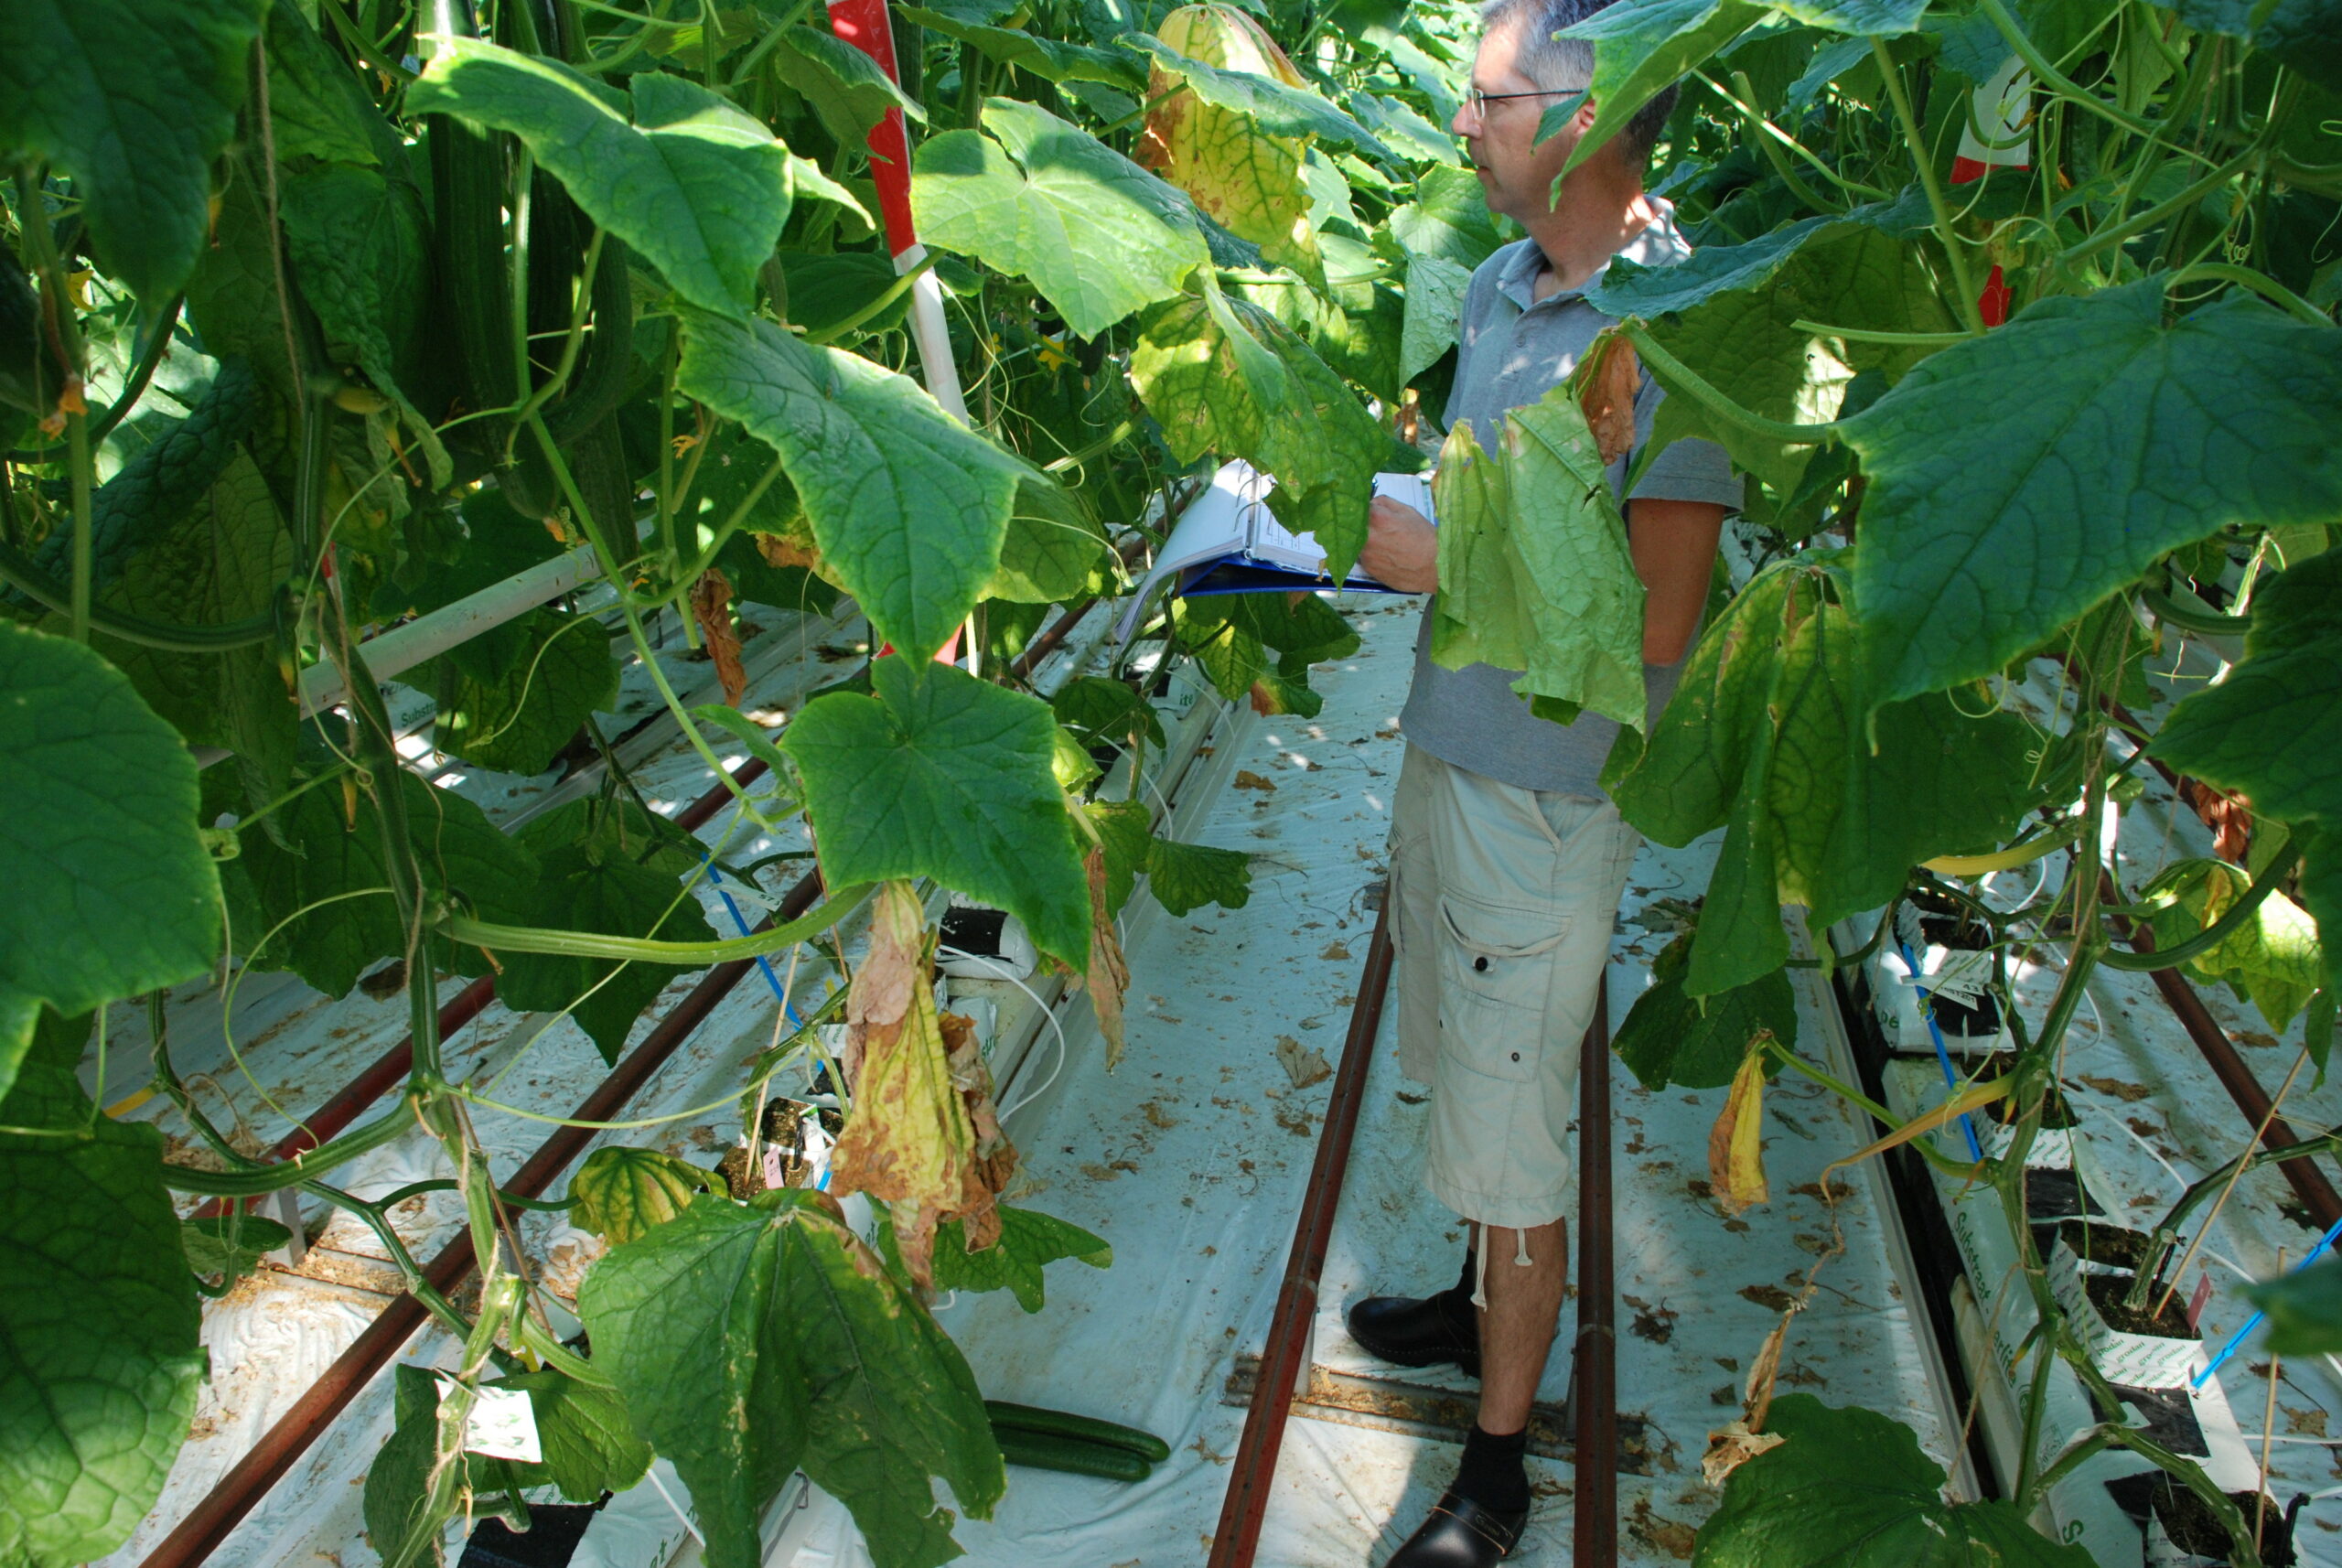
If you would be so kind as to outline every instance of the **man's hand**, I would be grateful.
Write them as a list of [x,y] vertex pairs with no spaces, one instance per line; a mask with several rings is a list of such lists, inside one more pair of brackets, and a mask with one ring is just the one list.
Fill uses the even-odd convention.
[[1378,495],[1371,502],[1369,537],[1358,561],[1361,567],[1386,586],[1405,593],[1432,593],[1438,589],[1436,531],[1421,512],[1402,503]]

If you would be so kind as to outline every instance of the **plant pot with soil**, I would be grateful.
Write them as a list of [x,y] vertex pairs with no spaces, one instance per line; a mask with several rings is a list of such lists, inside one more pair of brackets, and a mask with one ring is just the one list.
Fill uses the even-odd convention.
[[2185,1386],[2202,1343],[2175,1299],[2133,1308],[2125,1302],[2135,1277],[2133,1266],[2122,1266],[2111,1260],[2127,1255],[2133,1267],[2148,1239],[2139,1233],[2067,1219],[2059,1224],[2048,1264],[2052,1293],[2075,1326],[2100,1371],[2113,1382],[2142,1388]]

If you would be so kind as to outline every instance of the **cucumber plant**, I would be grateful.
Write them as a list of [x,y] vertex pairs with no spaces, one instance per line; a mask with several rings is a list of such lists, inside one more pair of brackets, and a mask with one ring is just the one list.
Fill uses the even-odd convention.
[[[836,1492],[889,1568],[957,1552],[931,1477],[986,1514],[1004,1486],[999,1442],[928,1286],[1010,1289],[1037,1307],[1049,1260],[1104,1262],[1096,1237],[997,1203],[1012,1159],[963,1024],[922,1001],[928,880],[1015,913],[1108,1025],[1120,1003],[1112,914],[1142,871],[1168,907],[1241,902],[1242,858],[1154,837],[1143,811],[1086,799],[1090,747],[1157,739],[1153,714],[1119,681],[1040,699],[1012,663],[1054,605],[1124,584],[1121,530],[1143,533],[1230,457],[1273,473],[1278,514],[1348,564],[1377,469],[1420,467],[1453,367],[1463,281],[1504,239],[1443,127],[1466,82],[1469,11],[1449,0],[955,0],[896,7],[898,83],[804,3],[679,8],[577,0],[137,0],[30,8],[0,22],[0,153],[10,166],[0,273],[0,1562],[51,1568],[113,1550],[154,1504],[203,1377],[196,1273],[233,1273],[235,1240],[178,1222],[174,1196],[239,1199],[291,1187],[391,1233],[333,1171],[420,1121],[462,1173],[478,1255],[500,1258],[506,1198],[471,1133],[435,1036],[438,980],[492,971],[514,1007],[564,1009],[613,1058],[673,972],[785,948],[867,909],[873,952],[842,1002],[862,1058],[840,1165],[890,1209],[875,1255],[822,1198],[796,1189],[723,1197],[713,1174],[643,1150],[606,1151],[576,1177],[576,1209],[614,1248],[586,1277],[590,1356],[553,1342],[530,1297],[541,1286],[492,1262],[474,1306],[437,1293],[390,1246],[438,1323],[465,1345],[453,1392],[402,1388],[366,1519],[386,1561],[432,1558],[459,1512],[629,1485],[656,1452],[677,1465],[720,1568],[750,1563],[757,1516],[793,1469]],[[2235,1509],[2130,1428],[2063,1319],[2023,1223],[2022,1168],[2066,1030],[2100,966],[2184,963],[2237,985],[2324,1065],[2342,915],[2342,274],[2328,252],[2342,191],[2342,22],[2328,0],[1623,0],[1580,30],[1597,47],[1586,155],[1666,81],[1687,84],[1652,172],[1700,249],[1683,266],[1603,278],[1620,347],[1669,390],[1655,440],[1720,441],[1749,476],[1746,519],[1765,564],[1720,606],[1648,736],[1628,729],[1609,769],[1627,816],[1667,843],[1723,830],[1719,872],[1625,1046],[1646,1080],[1734,1079],[1748,1050],[1794,1058],[1781,1007],[1782,905],[1821,919],[1896,904],[1922,882],[1976,910],[2002,950],[2067,944],[2066,977],[2044,1017],[2004,1006],[2015,1138],[1983,1174],[2001,1190],[2050,1341],[2097,1397],[2104,1423],[2046,1469],[2028,1459],[2014,1504],[1946,1514],[1919,1460],[1897,1507],[2016,1556],[2060,1560],[2021,1520],[2084,1448],[2120,1444]],[[477,766],[532,773],[594,735],[617,636],[719,780],[716,746],[742,723],[685,708],[652,638],[672,622],[721,658],[738,602],[829,609],[841,594],[881,651],[776,747],[747,725],[771,786],[736,785],[746,822],[809,813],[830,897],[805,917],[727,942],[701,919],[702,858],[628,797],[621,769],[593,800],[510,834],[403,769],[363,634],[565,551],[590,554],[592,606],[533,611],[410,677],[436,711],[435,742]],[[155,1031],[156,1085],[212,1158],[169,1157],[156,1128],[102,1114],[76,1072],[144,1000],[230,969],[285,969],[334,995],[388,960],[405,963],[414,1067],[396,1104],[289,1167],[255,1162],[189,1098]],[[1144,632],[1266,711],[1316,711],[1308,666],[1355,645],[1317,601],[1180,606]],[[2135,788],[2141,743],[2251,818],[2241,866],[2200,865],[2118,888],[2096,854],[2101,811]],[[1588,648],[1535,584],[1444,609],[1443,646],[1515,650],[1542,714],[1633,713],[1631,669]],[[1799,1561],[1847,1522],[1830,1439],[1748,1461],[1700,1551],[1718,1563]],[[955,420],[916,379],[920,366],[864,137],[890,114],[913,122],[912,203],[970,417]],[[1444,487],[1486,548],[1628,570],[1603,510],[1519,506],[1470,460]],[[2190,636],[2241,636],[2229,679],[2133,734],[2143,650]],[[528,1466],[462,1455],[463,1412],[482,1388],[519,1389],[560,1460]],[[1959,879],[2061,854],[2056,890],[2012,915]],[[2045,729],[1999,700],[2037,656],[2064,660],[2066,703]],[[1557,453],[1599,445],[1597,389],[1542,405],[1539,438]],[[2027,74],[2014,133],[1976,91],[2014,59]],[[293,693],[308,666],[351,695],[305,719]],[[2102,901],[2149,922],[2152,957],[2119,946]],[[739,1430],[704,1426],[718,1402],[751,1410]]]

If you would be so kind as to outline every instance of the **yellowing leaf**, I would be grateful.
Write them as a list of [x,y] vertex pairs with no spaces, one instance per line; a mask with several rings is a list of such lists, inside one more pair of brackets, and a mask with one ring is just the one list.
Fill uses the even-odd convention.
[[1724,1108],[1711,1131],[1708,1151],[1713,1196],[1729,1218],[1770,1197],[1762,1165],[1762,1120],[1765,1052],[1758,1048],[1750,1050],[1735,1077]]
[[655,1149],[607,1145],[592,1153],[571,1179],[570,1194],[575,1203],[571,1217],[577,1225],[614,1244],[625,1244],[682,1213],[694,1193],[710,1188],[710,1174]]
[[[1208,214],[1230,231],[1261,246],[1263,257],[1322,280],[1324,267],[1308,221],[1309,199],[1301,169],[1309,138],[1268,135],[1241,109],[1207,102],[1159,62],[1151,68],[1147,96],[1152,106],[1137,150],[1137,161],[1187,192]],[[1265,77],[1298,90],[1304,81],[1288,59],[1252,17],[1228,5],[1183,5],[1165,17],[1157,35],[1168,48],[1206,65]]]
[[1512,685],[1523,696],[1571,703],[1640,731],[1648,722],[1641,658],[1643,589],[1628,551],[1626,532],[1593,436],[1566,386],[1505,417],[1495,451],[1482,449],[1468,422],[1458,421],[1443,452],[1434,490],[1441,524],[1438,533],[1440,594],[1434,602],[1432,658],[1449,669],[1482,662],[1525,672]]
[[973,1173],[974,1140],[964,1103],[953,1085],[929,980],[929,944],[923,906],[908,881],[884,883],[874,905],[870,948],[848,992],[848,1073],[854,1107],[833,1156],[833,1187],[839,1194],[859,1191],[889,1204],[907,1266],[920,1285],[931,1283],[931,1254],[936,1226],[946,1214],[958,1212]]

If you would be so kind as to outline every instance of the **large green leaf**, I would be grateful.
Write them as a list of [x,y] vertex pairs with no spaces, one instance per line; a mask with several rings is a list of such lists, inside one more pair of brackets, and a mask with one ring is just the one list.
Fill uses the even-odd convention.
[[1406,263],[1404,306],[1399,370],[1402,383],[1410,381],[1438,360],[1457,341],[1462,310],[1471,274],[1467,268],[1436,254],[1411,254]]
[[2093,1559],[2080,1545],[2057,1542],[2034,1530],[2015,1507],[2002,1499],[1947,1504],[1940,1493],[1947,1475],[1921,1451],[1911,1429],[1887,1417],[1858,1407],[1829,1408],[1809,1394],[1786,1394],[1772,1401],[1766,1429],[1784,1441],[1733,1470],[1717,1510],[1700,1530],[1692,1557],[1693,1568],[2092,1568]]
[[809,1192],[764,1193],[749,1206],[702,1196],[675,1219],[614,1251],[589,1273],[579,1297],[596,1358],[618,1383],[638,1431],[682,1473],[706,1540],[710,1568],[756,1568],[758,1510],[798,1467],[851,1509],[879,1568],[931,1568],[958,1554],[948,1512],[933,1505],[929,1477],[941,1477],[968,1513],[987,1518],[1005,1486],[1001,1461],[972,1372],[912,1292]]
[[1778,907],[1802,903],[1816,928],[1884,903],[1902,886],[1913,864],[1937,855],[1989,849],[2013,832],[2031,800],[2033,731],[2010,713],[1971,715],[1986,700],[1969,693],[1965,705],[1939,693],[1875,711],[1874,752],[1863,725],[1871,705],[1860,669],[1853,626],[1834,594],[1834,568],[1810,556],[1761,573],[1702,638],[1645,747],[1622,744],[1605,770],[1605,782],[1627,820],[1656,842],[1680,846],[1720,826],[1726,830],[1683,982],[1688,993],[1713,997],[1778,970],[1789,955]]
[[541,609],[531,613],[500,667],[483,669],[480,660],[443,655],[417,678],[427,679],[437,706],[433,742],[440,750],[483,767],[528,776],[544,771],[593,713],[616,704],[620,677],[606,628],[594,617]]
[[[2317,927],[2306,912],[2281,891],[2267,896],[2245,924],[2185,966],[2201,980],[2232,984],[2249,997],[2274,1031],[2283,1034],[2321,983],[2325,970]],[[2157,947],[2167,947],[2196,936],[2221,918],[2251,885],[2245,871],[2218,860],[2188,859],[2168,867],[2143,889],[2139,898],[2154,911],[2147,918]]]
[[[1638,4],[1617,5],[1563,30],[1562,36],[1591,41],[1595,49],[1595,71],[1589,91],[1597,113],[1569,158],[1564,175],[1612,139],[1652,97],[1679,81],[1767,16],[1768,7],[1744,0],[1644,0]],[[1573,103],[1557,101],[1540,120],[1539,141],[1552,134],[1556,115],[1575,112]]]
[[2155,4],[2175,11],[2190,27],[2250,40],[2255,49],[2265,51],[2333,91],[2342,92],[2342,10],[2327,0],[2271,0],[2263,5],[2251,0],[2152,0]]
[[[1924,251],[1915,241],[1928,226],[1925,210],[1900,200],[1859,209],[1842,219],[1810,218],[1743,244],[1703,246],[1679,265],[1650,267],[1616,261],[1587,296],[1606,314],[1646,317],[1660,342],[1739,405],[1781,423],[1813,424],[1835,418],[1853,371],[1875,370],[1891,377],[1905,372],[1923,350],[1799,329],[1799,319],[1869,333],[1941,333],[1957,326],[1935,293]],[[1723,444],[1738,466],[1783,492],[1793,490],[1815,449],[1753,434],[1679,392],[1661,404],[1649,446],[1654,451],[1686,435]]]
[[[240,866],[256,897],[265,927],[234,931],[236,949],[261,969],[288,969],[330,997],[344,995],[372,963],[405,951],[405,938],[384,865],[381,828],[371,796],[358,793],[354,826],[346,816],[338,781],[309,789],[279,809],[285,844],[257,830],[242,832]],[[535,855],[491,825],[478,805],[402,770],[397,776],[405,801],[410,835],[431,893],[458,897],[482,918],[523,924],[529,918],[540,868]],[[437,949],[441,964],[477,972],[480,961],[476,950]]]
[[285,162],[307,158],[404,173],[406,154],[399,132],[381,117],[358,78],[325,42],[294,0],[269,0],[267,25],[270,127],[276,156]]
[[[14,1091],[1,1094],[0,1192],[0,1561],[15,1568],[69,1568],[103,1556],[121,1544],[156,1499],[190,1422],[205,1366],[194,1280],[180,1247],[179,1222],[162,1183],[162,1139],[156,1128],[105,1119],[81,1090],[74,1073],[84,1030],[46,1028]],[[42,884],[12,878],[17,902]],[[59,1135],[25,1134],[25,1127],[60,1128]]]
[[9,890],[0,904],[0,1093],[13,1080],[44,1002],[66,1016],[130,994],[163,988],[202,973],[220,948],[219,877],[197,832],[197,767],[177,735],[140,701],[127,679],[88,648],[11,624],[0,624],[0,886]]
[[1689,932],[1675,937],[1651,963],[1649,986],[1637,997],[1612,1046],[1645,1090],[1658,1090],[1672,1084],[1690,1089],[1717,1088],[1730,1083],[1758,1031],[1768,1031],[1787,1047],[1795,1045],[1799,1015],[1786,969],[1778,969],[1748,983],[1698,1000],[1684,991],[1684,977],[1693,940]]
[[983,591],[984,599],[1032,605],[1070,604],[1077,596],[1096,591],[1110,559],[1108,541],[1076,493],[1050,478],[1036,478],[1020,484],[1002,546],[999,565]]
[[784,733],[783,747],[803,771],[824,877],[832,887],[923,876],[1006,910],[1020,920],[1043,950],[1084,969],[1090,947],[1089,895],[1062,796],[1050,767],[1056,727],[1047,705],[948,667],[894,655],[871,665],[872,695],[839,692],[815,699]]
[[1017,28],[993,25],[918,5],[896,5],[895,14],[917,26],[971,45],[989,60],[1018,68],[1051,82],[1090,81],[1135,91],[1144,88],[1148,72],[1127,53],[1048,38]]
[[2266,1349],[2277,1355],[2302,1356],[2342,1352],[2342,1261],[2329,1261],[2251,1288],[2247,1294],[2268,1316],[2271,1326]]
[[1156,838],[1149,842],[1146,863],[1149,892],[1169,913],[1181,918],[1208,903],[1237,910],[1248,904],[1251,888],[1250,856],[1240,851]]
[[2256,815],[2292,824],[2303,850],[2302,901],[2319,920],[2328,981],[2342,979],[2342,739],[2335,721],[2342,710],[2342,550],[2312,557],[2261,587],[2254,603],[2244,658],[2221,683],[2189,698],[2174,710],[2151,746],[2152,753],[2195,777],[2251,798]]
[[1916,31],[1927,8],[1927,0],[1777,0],[1776,9],[1785,16],[1817,27],[1862,36],[1897,36]]
[[539,166],[558,177],[585,212],[650,263],[684,299],[704,309],[745,317],[756,298],[757,269],[771,255],[791,206],[792,177],[788,151],[756,121],[706,89],[666,72],[644,72],[632,77],[630,124],[628,98],[546,59],[520,54],[478,39],[450,38],[407,92],[410,112],[450,113],[478,128],[511,132],[526,144]]
[[[594,837],[543,852],[543,869],[534,888],[530,924],[567,929],[679,941],[707,941],[716,940],[695,897],[686,893],[666,852],[644,865],[607,825]],[[681,969],[675,966],[545,954],[506,954],[499,982],[499,997],[516,1011],[567,1010],[608,1061],[615,1063],[636,1020]]]
[[1482,662],[1525,672],[1511,685],[1524,698],[1546,698],[1592,711],[1639,731],[1648,724],[1641,653],[1644,595],[1604,462],[1570,384],[1504,416],[1495,453],[1481,448],[1468,422],[1459,422],[1445,442],[1436,481],[1439,594],[1433,605],[1432,658],[1450,670]]
[[158,302],[182,285],[196,264],[207,234],[211,162],[227,145],[246,86],[245,61],[261,22],[262,0],[191,0],[163,6],[134,0],[14,0],[0,8],[0,160],[27,167],[44,162],[70,179],[102,260],[140,295]]
[[[489,1494],[552,1485],[571,1502],[597,1503],[606,1492],[624,1490],[639,1482],[651,1462],[650,1447],[635,1434],[623,1401],[615,1391],[588,1384],[560,1371],[546,1369],[483,1381],[481,1388],[526,1393],[543,1459],[536,1464],[463,1453],[458,1459],[457,1487],[485,1499]],[[436,1530],[428,1515],[430,1477],[437,1456],[441,1374],[427,1367],[403,1363],[394,1369],[394,1430],[368,1469],[361,1507],[371,1545],[388,1562],[420,1530]],[[423,1555],[409,1560],[436,1562],[440,1554],[426,1545]]]
[[1388,220],[1390,231],[1410,255],[1437,256],[1471,272],[1503,242],[1487,209],[1484,190],[1477,175],[1470,169],[1441,166],[1423,170],[1416,183],[1414,199],[1393,209]]
[[431,424],[413,403],[410,389],[419,384],[424,316],[429,305],[429,217],[414,188],[366,168],[335,166],[288,177],[282,184],[282,216],[288,251],[300,279],[303,295],[317,312],[329,351],[339,362],[353,363],[396,405],[428,458],[434,488],[445,488],[451,477],[450,459]]
[[951,419],[919,385],[854,354],[808,348],[768,322],[737,324],[715,316],[690,317],[677,382],[682,391],[744,425],[779,454],[801,499],[827,569],[854,595],[882,639],[917,658],[929,657],[960,627],[996,567],[1018,486],[1034,473],[1026,464]]
[[834,139],[848,145],[859,141],[892,110],[898,110],[914,122],[926,123],[924,110],[905,93],[872,57],[833,34],[799,24],[789,27],[774,44],[770,57],[780,78],[805,96]]
[[2047,298],[1988,335],[1931,356],[1845,429],[1870,478],[1854,559],[1855,597],[1882,702],[1987,675],[2143,573],[2163,553],[2229,525],[2322,522],[2342,511],[2342,467],[2333,460],[2333,433],[2342,426],[2342,360],[2331,328],[2303,325],[2261,304],[2230,296],[2165,326],[2160,278],[2083,296]]
[[[265,476],[241,447],[231,447],[231,458],[191,507],[146,534],[101,602],[158,621],[201,625],[224,623],[265,614],[294,568],[294,547]],[[283,793],[299,743],[297,712],[269,646],[259,643],[215,653],[178,653],[100,636],[92,643],[134,682],[142,698],[193,745],[220,746],[234,751],[250,805],[257,806]],[[194,417],[165,437],[176,446]]]
[[1313,532],[1337,580],[1347,574],[1364,542],[1373,476],[1391,449],[1391,441],[1333,371],[1289,328],[1262,309],[1208,286],[1204,294],[1169,302],[1149,314],[1132,356],[1130,377],[1176,457],[1189,463],[1209,456],[1242,457],[1279,481],[1269,503],[1280,521],[1295,532]]
[[[936,1230],[932,1263],[935,1289],[977,1292],[1007,1289],[1026,1313],[1039,1312],[1046,1304],[1044,1271],[1047,1263],[1071,1258],[1102,1271],[1112,1264],[1112,1249],[1104,1240],[1082,1228],[1044,1213],[999,1205],[1000,1236],[991,1247],[973,1251],[967,1250],[963,1222],[957,1219],[944,1220]],[[885,1255],[900,1267],[891,1222],[881,1224],[878,1244]]]
[[987,102],[983,121],[988,135],[962,129],[923,143],[916,156],[913,198],[921,237],[937,246],[975,257],[1004,272],[1026,277],[1080,338],[1093,337],[1143,306],[1178,294],[1191,272],[1209,259],[1187,197],[1091,136],[1034,105],[996,98]]

